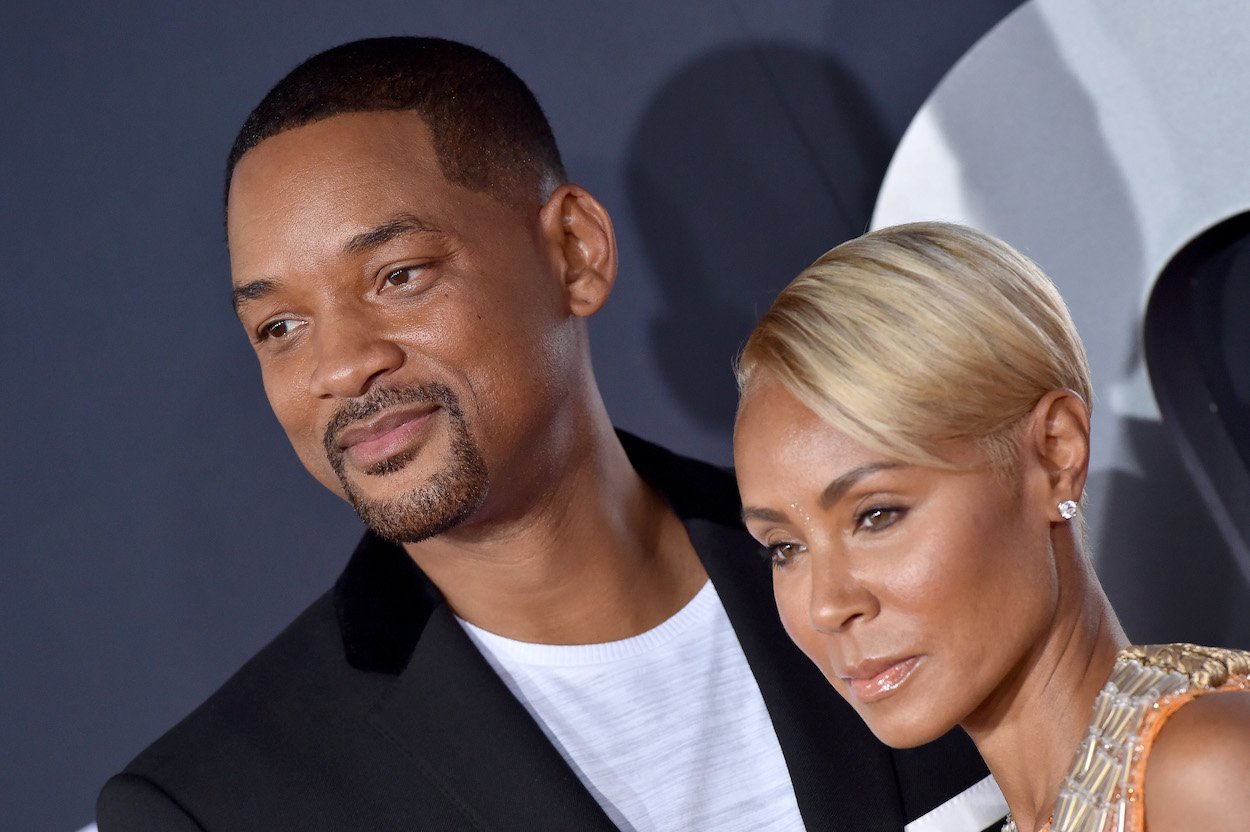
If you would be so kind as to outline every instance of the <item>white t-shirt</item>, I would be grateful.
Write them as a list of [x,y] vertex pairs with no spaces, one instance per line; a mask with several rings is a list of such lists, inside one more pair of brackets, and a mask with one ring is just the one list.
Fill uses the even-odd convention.
[[623,641],[586,645],[548,645],[519,642],[490,633],[461,620],[462,627],[611,818],[623,830],[638,832],[779,832],[803,829],[790,777],[759,689],[713,586],[709,581],[685,607],[654,629]]

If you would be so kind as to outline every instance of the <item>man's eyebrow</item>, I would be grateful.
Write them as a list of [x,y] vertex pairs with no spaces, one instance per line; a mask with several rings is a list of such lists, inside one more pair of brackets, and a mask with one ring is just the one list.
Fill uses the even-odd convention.
[[[383,244],[400,236],[413,233],[439,233],[438,229],[412,214],[403,213],[369,230],[356,235],[348,240],[343,247],[344,253],[355,254]],[[236,286],[232,291],[232,305],[237,315],[247,302],[259,299],[278,289],[277,281],[270,279],[260,279]]]
[[867,476],[878,471],[902,467],[901,463],[889,462],[878,462],[860,465],[853,468],[836,478],[828,484],[820,496],[818,503],[822,509],[826,509],[835,503],[857,482]]
[[343,245],[343,252],[350,254],[357,254],[385,243],[403,235],[413,233],[438,233],[438,229],[414,215],[405,213],[396,216],[390,220],[351,238]]
[[232,290],[232,305],[237,316],[245,303],[262,298],[279,288],[277,282],[269,279],[260,279],[236,286]]

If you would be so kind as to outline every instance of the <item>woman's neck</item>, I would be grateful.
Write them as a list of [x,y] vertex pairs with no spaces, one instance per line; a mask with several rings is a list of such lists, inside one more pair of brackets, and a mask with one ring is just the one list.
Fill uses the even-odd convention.
[[1073,546],[1066,559],[1068,575],[1061,577],[1062,591],[1055,619],[1044,640],[1025,656],[1019,667],[963,725],[977,747],[1002,790],[1019,829],[1024,832],[1042,827],[1050,816],[1062,782],[1088,726],[1094,700],[1111,673],[1116,653],[1129,643],[1086,558]]

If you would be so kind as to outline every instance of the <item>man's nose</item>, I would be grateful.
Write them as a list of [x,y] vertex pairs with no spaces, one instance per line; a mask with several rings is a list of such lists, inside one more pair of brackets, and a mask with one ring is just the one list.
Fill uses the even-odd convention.
[[843,632],[857,622],[872,620],[880,610],[878,598],[865,581],[846,566],[842,557],[835,553],[813,553],[809,607],[809,616],[813,628],[824,633]]
[[404,350],[363,316],[342,315],[323,321],[314,335],[314,353],[315,361],[310,380],[310,391],[318,397],[353,398],[365,394],[378,379],[401,366],[405,357]]

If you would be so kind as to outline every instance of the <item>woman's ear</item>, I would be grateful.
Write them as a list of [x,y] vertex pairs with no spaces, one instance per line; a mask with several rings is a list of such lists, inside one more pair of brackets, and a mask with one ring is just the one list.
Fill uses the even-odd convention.
[[1026,445],[1045,474],[1047,495],[1053,522],[1062,522],[1071,519],[1062,513],[1061,505],[1067,501],[1080,502],[1088,470],[1090,446],[1090,423],[1089,410],[1082,398],[1070,390],[1061,389],[1049,392],[1040,399],[1033,409],[1029,423]]
[[606,210],[590,193],[576,184],[567,183],[557,188],[540,210],[540,227],[551,248],[564,287],[569,311],[575,315],[583,317],[593,314],[603,305],[611,291],[617,273],[617,251],[611,220]]

